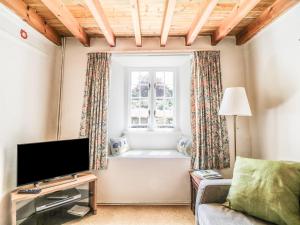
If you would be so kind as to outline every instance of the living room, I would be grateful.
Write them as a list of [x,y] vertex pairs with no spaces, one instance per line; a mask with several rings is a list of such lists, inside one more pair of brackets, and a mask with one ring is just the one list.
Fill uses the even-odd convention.
[[[298,131],[300,109],[299,103],[300,13],[299,1],[274,0],[248,1],[227,0],[213,1],[198,0],[156,1],[138,0],[134,1],[62,0],[2,0],[0,6],[0,53],[1,77],[0,184],[0,225],[21,224],[132,224],[182,224],[186,225],[231,224],[279,224],[300,225],[300,159]],[[56,203],[46,209],[36,207],[43,198],[61,199],[74,189],[87,190],[87,204],[72,200]],[[72,207],[83,205],[87,211],[85,216],[68,215]],[[219,179],[205,179],[199,172],[220,173]],[[67,148],[74,157],[63,158],[63,154],[68,155]],[[25,190],[31,190],[37,193],[18,193]],[[27,152],[27,157],[20,157]]]

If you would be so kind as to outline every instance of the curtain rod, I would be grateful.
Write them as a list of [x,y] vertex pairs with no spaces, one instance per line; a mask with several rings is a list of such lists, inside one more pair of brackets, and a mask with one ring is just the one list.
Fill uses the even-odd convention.
[[59,140],[61,136],[61,123],[62,105],[62,94],[63,90],[64,74],[65,55],[66,43],[66,38],[64,37],[62,37],[61,54],[60,75],[59,80],[59,88],[58,105],[57,123],[57,131],[56,136],[57,140]]
[[139,53],[150,53],[168,54],[172,53],[173,54],[190,54],[196,51],[219,51],[221,50],[211,49],[180,49],[176,50],[168,49],[146,50],[140,50],[136,49],[138,50],[105,50],[100,52],[103,52],[119,54],[126,53],[130,54]]
[[175,53],[175,52],[171,54],[170,52],[166,53],[153,53],[139,52],[127,53],[129,52],[121,53],[116,53],[112,52],[111,54],[113,55],[128,56],[133,56],[137,55],[146,56],[188,56],[192,55],[192,52],[188,53]]
[[184,49],[182,50],[119,50],[97,51],[90,52],[90,53],[97,52],[110,53],[116,55],[142,55],[157,56],[166,55],[164,56],[185,55],[191,55],[196,51],[213,51],[220,52],[220,50],[208,49]]

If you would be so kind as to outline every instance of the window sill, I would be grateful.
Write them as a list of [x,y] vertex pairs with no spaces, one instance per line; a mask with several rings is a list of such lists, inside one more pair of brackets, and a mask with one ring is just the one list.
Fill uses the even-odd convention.
[[126,130],[125,129],[124,134],[130,133],[147,134],[181,134],[181,131],[175,128],[172,128],[168,129],[170,128],[159,129],[155,129],[149,130],[151,129],[135,128],[130,128]]
[[155,159],[159,158],[170,159],[190,159],[190,156],[184,155],[184,154],[177,151],[178,150],[167,149],[163,149],[151,150],[143,149],[139,150],[135,149],[133,150],[129,150],[126,152],[116,156],[109,156],[109,158],[113,159],[136,158],[134,159],[150,158]]

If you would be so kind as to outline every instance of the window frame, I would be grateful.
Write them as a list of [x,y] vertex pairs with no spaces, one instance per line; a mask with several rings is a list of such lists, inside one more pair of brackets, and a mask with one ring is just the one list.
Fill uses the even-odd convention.
[[[126,78],[127,80],[125,90],[126,101],[125,105],[127,105],[126,116],[126,129],[136,131],[172,131],[178,129],[177,125],[178,107],[177,109],[178,103],[177,104],[178,99],[177,92],[177,79],[178,69],[175,67],[126,67]],[[155,127],[155,120],[154,116],[155,104],[155,91],[154,87],[155,81],[155,72],[173,72],[173,80],[174,88],[173,92],[174,106],[174,124],[173,122],[174,127],[170,128],[163,128]],[[131,72],[149,72],[150,80],[149,99],[150,121],[147,128],[132,128],[130,119],[131,101]]]

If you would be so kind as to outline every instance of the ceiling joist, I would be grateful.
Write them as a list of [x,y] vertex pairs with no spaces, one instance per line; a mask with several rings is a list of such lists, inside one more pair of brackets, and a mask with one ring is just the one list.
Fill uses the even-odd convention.
[[240,23],[245,16],[261,1],[259,0],[240,0],[235,6],[231,13],[221,24],[213,34],[211,42],[212,42],[212,45],[217,45],[221,40],[225,38],[228,33],[239,23]]
[[131,10],[133,25],[135,38],[136,44],[136,46],[141,47],[142,45],[141,28],[140,22],[139,9],[139,0],[131,0],[130,2],[131,6]]
[[164,16],[161,33],[161,41],[160,43],[162,47],[166,46],[167,40],[169,33],[169,32],[171,25],[174,12],[176,4],[176,0],[167,0],[166,3],[165,11]]
[[[115,1],[95,0],[0,0],[3,4],[13,11],[21,18],[55,44],[61,45],[61,37],[69,36],[73,36],[79,40],[86,46],[89,46],[89,38],[94,37],[105,37],[105,41],[112,47],[116,45],[116,37],[135,37],[132,44],[141,48],[148,43],[144,37],[154,37],[160,47],[172,44],[170,36],[181,37],[185,39],[185,45],[189,46],[195,44],[195,40],[199,35],[210,36],[212,45],[216,45],[224,38],[228,36],[235,36],[237,45],[244,44],[254,36],[262,29],[290,8],[300,2],[300,0],[205,0],[198,1],[184,0],[177,1],[175,0],[161,0],[155,1],[143,0]],[[164,8],[164,13],[160,10]]]
[[276,18],[282,14],[287,10],[293,6],[300,2],[299,0],[276,0],[273,4],[266,9],[255,21],[251,23],[247,26],[239,33],[238,33],[236,37],[236,41],[237,45],[241,45],[245,43],[258,33],[258,32],[270,23]]
[[218,2],[218,0],[205,0],[203,1],[202,1],[199,9],[195,18],[194,19],[186,37],[186,45],[192,45],[192,44],[197,37],[201,30],[203,26],[207,21],[209,17],[214,9]]
[[97,23],[103,34],[110,46],[112,46],[112,47],[116,45],[116,39],[111,28],[107,19],[100,3],[99,0],[85,0],[85,2]]
[[52,42],[57,45],[61,45],[61,38],[54,29],[47,24],[42,18],[42,17],[38,15],[34,9],[30,7],[22,0],[1,0],[1,2],[14,12],[20,17],[31,26],[42,34],[48,39]]
[[90,41],[88,36],[86,33],[65,5],[61,0],[41,0],[44,4],[60,21],[74,36],[76,38],[86,47],[90,46]]

